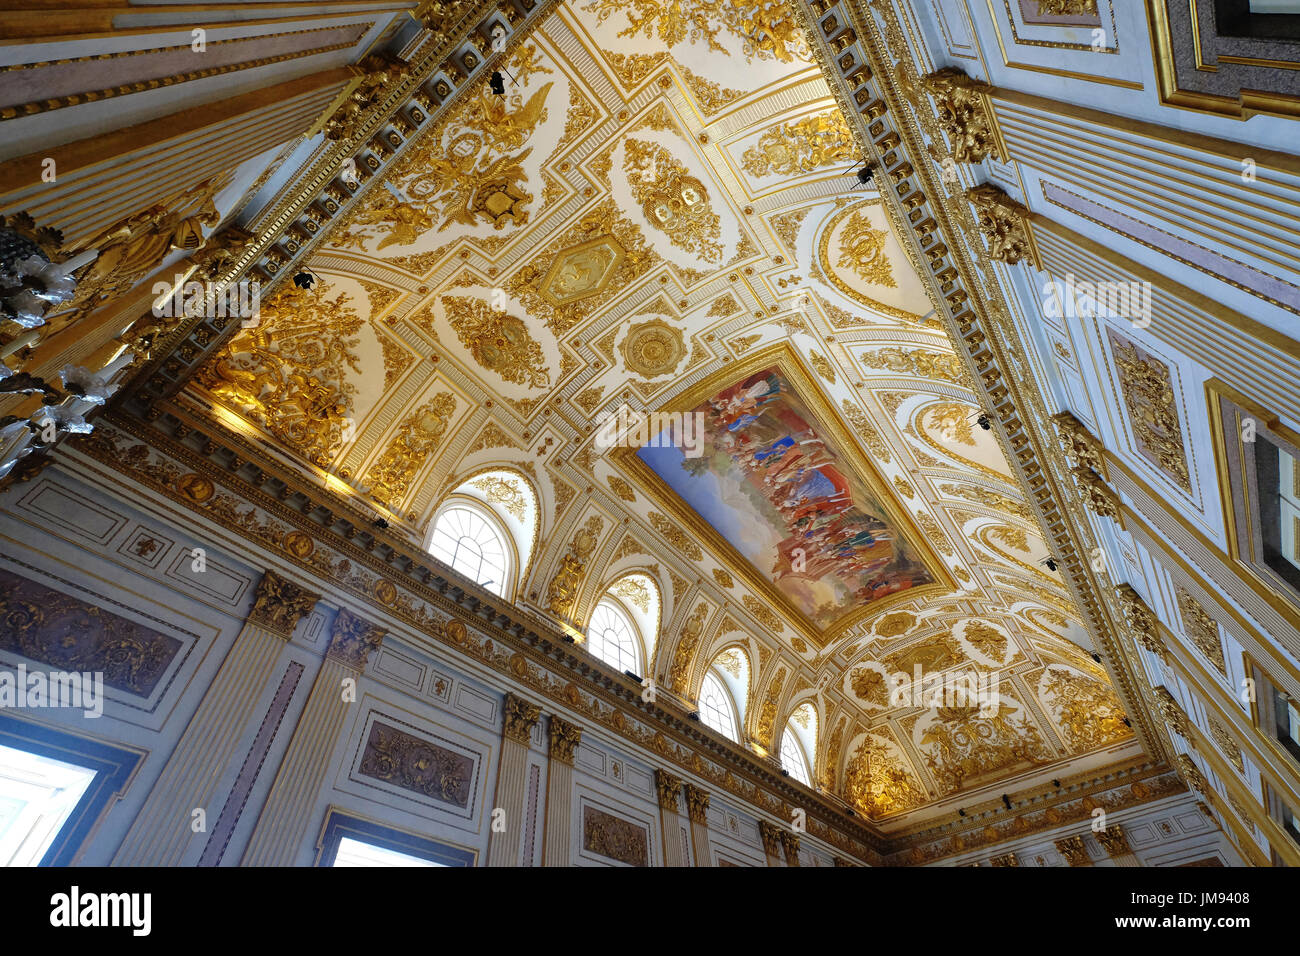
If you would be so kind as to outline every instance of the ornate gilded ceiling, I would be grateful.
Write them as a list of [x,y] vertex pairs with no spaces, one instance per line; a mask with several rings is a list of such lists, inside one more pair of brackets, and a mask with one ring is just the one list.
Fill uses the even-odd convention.
[[[769,751],[789,716],[808,703],[817,737],[816,781],[889,826],[905,826],[977,788],[1084,770],[1141,754],[1103,672],[1079,645],[1083,632],[1060,577],[1043,566],[1047,548],[992,432],[981,430],[966,377],[874,192],[852,188],[857,160],[845,125],[797,27],[782,6],[732,2],[569,2],[506,56],[506,96],[473,90],[448,120],[425,134],[313,258],[314,289],[283,288],[203,373],[184,399],[271,443],[329,484],[369,502],[396,530],[420,539],[444,496],[490,467],[520,474],[540,500],[537,544],[513,600],[580,630],[602,592],[632,570],[658,588],[660,630],[652,672],[665,687],[693,700],[707,666],[720,652],[748,694],[747,736]],[[869,599],[850,595],[840,613],[805,613],[773,592],[769,569],[749,560],[635,457],[597,447],[596,428],[623,405],[638,411],[687,408],[782,360],[821,430],[843,441],[839,449],[925,571],[914,586]],[[890,701],[888,675],[919,666],[926,673],[975,672],[997,682],[1003,705],[996,715]]]

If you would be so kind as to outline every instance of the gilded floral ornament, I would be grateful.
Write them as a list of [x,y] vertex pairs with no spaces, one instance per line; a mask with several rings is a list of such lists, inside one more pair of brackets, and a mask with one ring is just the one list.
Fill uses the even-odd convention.
[[670,682],[673,689],[683,693],[689,684],[691,665],[694,659],[696,649],[704,632],[704,625],[708,612],[708,605],[700,602],[684,626],[674,656],[670,672]]
[[885,245],[889,235],[886,229],[876,228],[863,210],[853,210],[838,236],[839,254],[836,265],[840,268],[849,269],[865,282],[894,289],[897,284],[893,274],[892,265],[885,251]]
[[527,501],[516,483],[498,475],[489,474],[471,481],[470,485],[482,492],[489,503],[500,504],[515,520],[524,521],[527,511]]
[[687,352],[682,332],[661,319],[653,319],[632,327],[619,346],[625,365],[632,372],[645,378],[651,378],[672,373],[686,356]]
[[952,793],[995,771],[1006,770],[1025,764],[1040,765],[1051,760],[1052,755],[1042,740],[1039,730],[1015,702],[1003,698],[996,715],[981,718],[979,706],[951,707],[938,708],[935,721],[923,731],[920,744],[932,776],[944,793]]
[[764,132],[760,137],[757,144],[744,152],[742,161],[745,169],[755,176],[779,175],[794,176],[855,158],[856,150],[851,134],[841,113],[836,109],[826,113],[779,125]]
[[576,534],[548,588],[547,595],[547,607],[550,612],[563,619],[570,619],[576,606],[580,584],[589,557],[596,547],[605,522],[598,516],[592,515]]
[[287,284],[262,308],[258,325],[240,330],[199,374],[197,379],[218,400],[247,417],[315,464],[326,465],[344,441],[357,387],[345,379],[348,368],[360,375],[358,348],[362,318],[351,305],[346,292],[327,298],[328,286],[320,280],[310,292]]
[[986,95],[991,88],[985,83],[971,78],[955,67],[948,67],[922,78],[921,85],[935,100],[939,123],[949,140],[952,155],[959,163],[978,163],[997,150],[996,123]]
[[1169,366],[1110,329],[1109,334],[1120,384],[1137,445],[1142,454],[1186,491],[1192,491],[1179,416]]
[[774,59],[784,63],[810,59],[807,41],[792,11],[783,3],[769,0],[629,0],[595,0],[581,8],[585,12],[596,14],[598,23],[603,23],[614,13],[626,13],[629,25],[618,33],[620,37],[657,37],[669,49],[683,43],[694,44],[703,42],[711,52],[731,55],[716,38],[720,28],[743,41],[743,51],[747,59]]
[[1028,210],[995,186],[984,184],[968,190],[966,196],[976,209],[976,226],[988,245],[990,258],[1012,265],[1025,260],[1036,268],[1041,268],[1032,236]]
[[925,794],[897,751],[883,738],[868,734],[850,758],[846,770],[844,796],[858,811],[872,819],[912,809],[923,804],[926,799]]
[[492,309],[479,298],[444,296],[442,300],[451,327],[465,347],[480,366],[496,373],[508,382],[527,385],[532,388],[546,388],[550,383],[549,368],[543,365],[544,359],[540,345],[532,337],[523,321],[502,311]]
[[625,143],[624,171],[634,196],[640,204],[646,221],[666,234],[674,245],[711,263],[721,263],[724,249],[720,243],[721,229],[719,217],[712,209],[708,193],[702,182],[694,176],[661,144],[628,138]]
[[1126,738],[1131,735],[1131,730],[1122,723],[1126,718],[1122,705],[1110,687],[1073,671],[1058,667],[1049,667],[1044,674],[1040,685],[1045,704],[1062,733],[1068,746],[1074,753],[1083,753]]
[[397,435],[377,461],[368,470],[363,483],[368,486],[370,495],[378,501],[393,507],[397,506],[405,496],[415,475],[444,438],[452,415],[456,408],[456,401],[450,392],[440,392],[432,399],[406,417],[399,427]]

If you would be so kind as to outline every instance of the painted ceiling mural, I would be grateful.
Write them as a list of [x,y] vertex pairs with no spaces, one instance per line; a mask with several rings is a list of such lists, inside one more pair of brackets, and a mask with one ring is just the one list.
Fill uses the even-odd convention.
[[[859,154],[790,12],[780,3],[733,0],[569,0],[505,56],[506,95],[471,88],[446,120],[419,131],[387,181],[368,184],[355,210],[312,254],[313,289],[282,288],[182,396],[192,407],[277,448],[318,480],[364,503],[418,545],[440,501],[477,475],[515,473],[538,500],[531,561],[516,593],[519,606],[581,630],[605,586],[635,572],[657,585],[662,625],[652,668],[664,684],[691,698],[711,660],[728,647],[746,647],[746,735],[770,742],[803,703],[816,713],[815,779],[888,829],[954,811],[955,801],[1141,756],[1060,576],[1043,565],[1049,551],[994,433],[980,429],[975,395],[878,196],[854,185]],[[620,410],[701,409],[709,419],[709,452],[695,464],[618,454],[595,443],[600,424]],[[1008,705],[994,716],[891,698],[892,674],[973,674],[996,684]]]

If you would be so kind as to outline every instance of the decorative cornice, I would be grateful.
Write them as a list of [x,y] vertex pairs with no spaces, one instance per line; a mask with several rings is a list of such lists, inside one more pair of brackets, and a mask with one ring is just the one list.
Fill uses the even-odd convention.
[[576,725],[557,716],[553,715],[549,718],[549,741],[550,745],[549,754],[550,758],[569,765],[573,764],[575,752],[581,741],[582,729]]
[[1076,467],[1088,468],[1098,473],[1104,478],[1108,478],[1104,445],[1069,411],[1063,411],[1054,415],[1050,419],[1063,440],[1065,454]]
[[707,813],[710,803],[710,797],[709,793],[687,782],[685,789],[689,817],[693,823],[707,824]]
[[511,693],[506,693],[503,711],[503,736],[527,746],[530,742],[532,729],[540,721],[541,707],[531,703]]
[[287,638],[291,636],[301,618],[311,610],[319,599],[320,595],[290,581],[271,570],[266,570],[257,587],[253,606],[248,615],[248,622],[265,628]]
[[364,672],[370,653],[381,646],[386,629],[371,623],[344,608],[339,610],[334,622],[327,657],[355,671]]

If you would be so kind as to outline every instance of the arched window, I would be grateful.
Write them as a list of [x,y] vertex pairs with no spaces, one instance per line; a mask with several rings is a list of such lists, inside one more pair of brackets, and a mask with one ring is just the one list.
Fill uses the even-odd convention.
[[811,786],[810,780],[811,776],[808,758],[801,743],[791,727],[787,726],[782,737],[780,754],[782,768],[788,772],[790,776],[806,786]]
[[467,505],[456,503],[439,513],[427,548],[434,557],[497,595],[505,595],[510,569],[510,562],[502,531],[485,514]]
[[739,742],[735,706],[726,687],[720,678],[711,669],[705,675],[699,698],[700,718],[703,723],[735,742]]
[[605,599],[598,604],[593,613],[587,630],[588,644],[591,653],[621,672],[631,672],[639,675],[644,673],[642,647],[641,642],[627,614],[611,600]]

